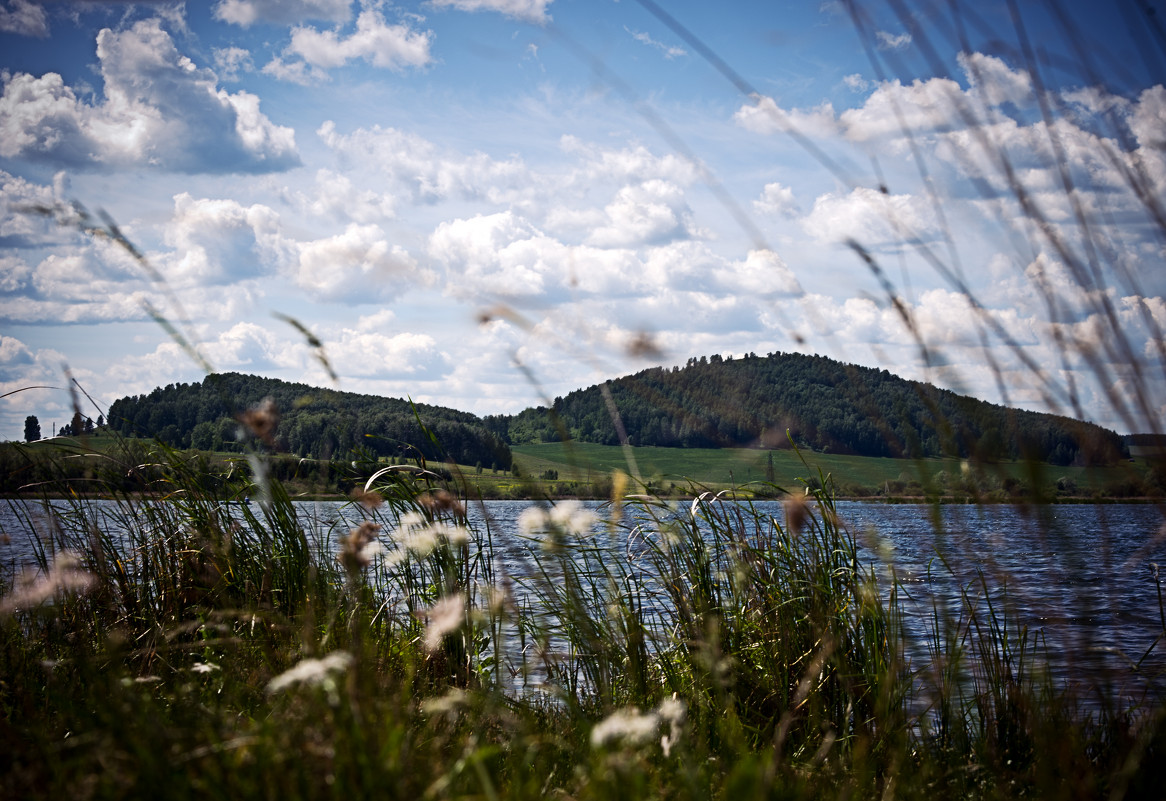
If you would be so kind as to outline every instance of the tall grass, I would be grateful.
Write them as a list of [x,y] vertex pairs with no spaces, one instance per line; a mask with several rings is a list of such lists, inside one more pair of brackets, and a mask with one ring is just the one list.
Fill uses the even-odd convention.
[[0,607],[0,693],[5,797],[194,795],[292,797],[383,794],[416,797],[899,797],[1138,797],[1159,787],[1166,723],[1161,696],[1149,693],[1132,704],[1117,692],[1088,698],[1047,679],[1040,638],[1022,627],[1011,596],[990,590],[991,575],[965,585],[956,602],[910,623],[894,569],[863,550],[833,502],[830,476],[820,475],[787,499],[781,513],[707,492],[680,504],[639,495],[596,511],[572,502],[528,509],[522,521],[523,547],[500,546],[488,521],[471,530],[463,499],[421,468],[402,465],[370,476],[347,510],[356,523],[307,528],[279,483],[269,481],[264,504],[238,505],[253,475],[212,481],[184,454],[159,447],[152,452],[150,492],[118,495],[122,463],[91,477],[114,501],[53,500],[51,518],[24,517],[24,533],[39,543],[40,575],[13,577]]

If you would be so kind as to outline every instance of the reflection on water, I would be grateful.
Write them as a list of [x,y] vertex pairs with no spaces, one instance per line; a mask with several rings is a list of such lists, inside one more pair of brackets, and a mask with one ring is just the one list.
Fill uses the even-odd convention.
[[[932,613],[959,617],[961,592],[967,592],[978,607],[999,603],[1006,589],[1015,616],[1010,626],[1024,625],[1045,637],[1053,676],[1120,676],[1132,682],[1130,692],[1148,685],[1159,689],[1166,663],[1166,643],[1158,641],[1166,630],[1155,580],[1157,565],[1166,566],[1162,511],[1147,505],[1062,505],[1037,508],[1000,505],[939,507],[841,502],[837,512],[858,541],[860,560],[899,582],[908,632],[919,637]],[[533,570],[529,543],[519,535],[518,519],[531,501],[487,501],[470,508],[470,523],[478,532],[489,533],[496,572],[521,581]],[[54,531],[53,515],[39,505],[11,501],[0,507],[0,563],[8,573],[35,562],[38,538]],[[326,550],[359,519],[359,508],[337,502],[299,502],[296,508],[309,539]],[[630,516],[617,531],[597,525],[594,546],[610,560],[623,560],[633,580],[638,580],[634,556],[653,535],[651,519]],[[83,502],[89,521],[108,532],[116,532],[121,509],[111,502]],[[781,505],[775,502],[755,504],[759,512],[782,519]],[[664,603],[646,587],[646,604]],[[688,516],[689,504],[676,504],[674,514]],[[54,506],[60,514],[75,507],[60,501]],[[1129,667],[1140,662],[1141,669],[1132,680]]]

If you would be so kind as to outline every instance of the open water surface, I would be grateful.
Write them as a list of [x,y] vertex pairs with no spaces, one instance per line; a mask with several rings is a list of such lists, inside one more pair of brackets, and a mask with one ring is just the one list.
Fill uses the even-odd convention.
[[[1014,614],[1010,626],[1024,625],[1046,645],[1052,672],[1058,678],[1120,683],[1132,697],[1146,688],[1166,695],[1166,629],[1156,577],[1159,564],[1166,569],[1166,530],[1162,508],[1151,505],[960,506],[892,505],[840,501],[837,513],[858,541],[860,561],[875,568],[889,586],[892,575],[899,585],[908,631],[921,636],[932,613],[960,615],[960,593],[968,591],[979,609],[1001,601],[1006,590]],[[533,501],[487,501],[470,509],[471,525],[478,531],[489,530],[497,569],[520,582],[531,569],[530,542],[520,535],[518,520]],[[52,510],[18,501],[0,503],[0,564],[7,576],[35,562],[36,538],[52,530]],[[296,507],[309,538],[327,548],[348,530],[361,513],[353,505],[336,502],[300,502]],[[627,559],[627,574],[636,577],[636,556],[654,533],[649,518],[612,530],[597,525],[596,540],[609,559]],[[102,528],[116,526],[113,502],[87,501],[88,515]],[[761,513],[783,520],[780,502],[755,503]],[[673,515],[690,515],[690,502],[676,503]],[[599,502],[584,504],[601,512]]]

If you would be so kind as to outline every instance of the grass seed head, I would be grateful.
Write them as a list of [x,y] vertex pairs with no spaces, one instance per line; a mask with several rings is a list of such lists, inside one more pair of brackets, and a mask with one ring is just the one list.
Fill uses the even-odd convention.
[[12,592],[0,601],[0,616],[6,616],[20,609],[27,609],[38,606],[61,594],[72,593],[83,593],[92,587],[96,580],[94,576],[82,569],[78,557],[70,552],[61,552],[51,566],[46,574],[26,573],[16,581]]

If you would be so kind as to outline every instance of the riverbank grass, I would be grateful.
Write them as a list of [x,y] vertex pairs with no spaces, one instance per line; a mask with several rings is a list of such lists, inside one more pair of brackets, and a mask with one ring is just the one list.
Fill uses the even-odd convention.
[[[855,535],[838,516],[830,477],[810,470],[777,517],[711,492],[677,505],[628,487],[597,515],[573,501],[530,507],[517,546],[488,525],[470,528],[460,487],[416,465],[381,467],[356,485],[350,508],[360,525],[305,530],[282,483],[265,475],[262,456],[252,453],[251,469],[221,477],[181,453],[160,448],[101,459],[85,482],[117,502],[96,508],[76,498],[48,520],[24,513],[22,535],[36,542],[40,571],[7,578],[0,606],[0,794],[7,797],[314,797],[506,798],[1147,797],[1161,789],[1166,742],[1166,708],[1152,691],[1131,699],[1117,686],[1056,686],[1042,669],[1042,644],[990,576],[966,586],[959,602],[907,623],[902,588],[889,564],[860,563]],[[45,483],[43,493],[69,496],[68,488]]]

